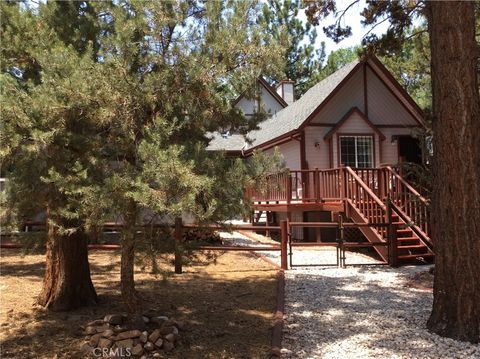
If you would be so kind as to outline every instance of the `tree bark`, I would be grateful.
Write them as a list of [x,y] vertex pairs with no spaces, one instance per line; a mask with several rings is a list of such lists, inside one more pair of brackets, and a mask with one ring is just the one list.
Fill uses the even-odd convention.
[[137,216],[137,208],[136,204],[133,200],[129,200],[128,207],[124,215],[124,220],[121,241],[121,292],[124,303],[128,312],[135,315],[139,311],[140,303],[140,299],[135,289],[134,274],[134,259],[135,253],[134,249],[135,241],[135,228]]
[[478,343],[480,339],[480,112],[477,71],[477,51],[475,39],[475,2],[428,2],[427,7],[429,26],[431,53],[433,104],[433,148],[434,152],[433,167],[434,177],[432,199],[432,211],[436,258],[435,263],[434,300],[432,312],[427,325],[430,330],[441,335],[460,340]]
[[92,305],[97,303],[97,296],[91,279],[88,258],[88,237],[85,232],[80,230],[71,235],[61,235],[56,231],[52,225],[48,225],[47,238],[46,267],[42,290],[37,299],[38,304],[54,311],[66,311],[85,306]]

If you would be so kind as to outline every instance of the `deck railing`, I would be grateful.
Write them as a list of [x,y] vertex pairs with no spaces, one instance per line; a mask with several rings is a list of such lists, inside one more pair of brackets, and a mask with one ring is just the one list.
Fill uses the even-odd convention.
[[[247,194],[248,198],[255,203],[312,203],[324,202],[330,200],[350,200],[370,222],[377,223],[382,222],[385,215],[385,203],[389,196],[398,213],[413,230],[431,244],[430,213],[429,201],[422,196],[391,167],[373,168],[357,168],[343,167],[333,169],[291,170],[275,174],[268,175],[262,184],[249,190]],[[378,228],[379,233],[384,237],[383,228]]]

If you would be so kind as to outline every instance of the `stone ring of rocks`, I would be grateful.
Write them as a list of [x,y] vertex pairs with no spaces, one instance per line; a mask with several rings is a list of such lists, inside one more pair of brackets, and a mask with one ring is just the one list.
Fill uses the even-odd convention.
[[173,351],[180,340],[180,331],[185,330],[185,323],[159,314],[153,311],[148,311],[142,314],[142,328],[135,328],[127,324],[127,316],[123,314],[110,314],[101,319],[88,322],[84,330],[86,337],[80,348],[85,355],[90,355],[93,357],[115,358],[120,357],[135,357],[143,359],[160,357],[164,354]]

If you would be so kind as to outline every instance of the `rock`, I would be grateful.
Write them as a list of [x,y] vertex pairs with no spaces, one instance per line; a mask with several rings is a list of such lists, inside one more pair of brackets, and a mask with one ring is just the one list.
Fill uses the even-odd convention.
[[166,335],[169,334],[174,333],[174,332],[176,328],[173,326],[163,326],[160,328],[160,332],[162,335]]
[[168,352],[174,349],[174,344],[168,341],[165,341],[163,345],[163,349],[167,352]]
[[102,325],[104,324],[104,320],[103,319],[100,319],[92,321],[88,323],[87,322],[87,326],[97,326]]
[[149,318],[151,318],[157,315],[157,312],[151,309],[148,310],[143,313],[143,316],[145,316]]
[[90,335],[95,334],[96,332],[96,328],[93,326],[87,326],[87,328],[85,330],[85,334]]
[[148,351],[153,351],[155,348],[154,344],[152,342],[148,342],[144,345],[144,349]]
[[116,340],[120,340],[136,338],[141,337],[139,336],[143,333],[138,330],[128,330],[130,331],[125,331],[118,334],[116,338]]
[[89,340],[89,345],[93,347],[96,347],[98,344],[99,340],[101,336],[100,334],[95,334],[91,336]]
[[142,355],[144,351],[142,346],[141,344],[137,344],[132,348],[131,352],[134,356],[138,356]]
[[110,329],[110,326],[107,324],[105,324],[101,326],[97,326],[96,328],[96,332],[99,333],[105,332],[105,331]]
[[106,338],[110,338],[114,335],[114,331],[112,329],[109,329],[105,330],[105,331],[101,333],[101,336]]
[[122,348],[132,348],[133,346],[133,340],[131,339],[126,339],[118,341],[115,343],[117,347]]
[[149,323],[150,321],[150,319],[148,317],[144,316],[142,316],[142,319],[144,323]]
[[100,338],[97,346],[100,348],[110,348],[112,346],[113,342],[112,340],[105,338]]
[[113,329],[114,333],[118,333],[122,332],[126,330],[126,328],[119,325],[116,325]]
[[182,321],[174,321],[174,324],[177,329],[181,331],[185,331],[186,329],[186,322]]
[[161,358],[161,354],[157,352],[153,354],[152,357],[155,358]]
[[164,337],[167,341],[168,341],[173,343],[175,340],[175,335],[172,333],[169,334]]
[[89,343],[85,343],[85,342],[80,345],[80,350],[85,353],[90,353],[92,352],[94,348],[89,345]]
[[163,340],[160,338],[155,342],[155,346],[159,348],[161,348],[163,344]]
[[156,316],[151,318],[150,317],[150,322],[157,324],[160,327],[166,322],[169,320],[168,317],[164,316]]
[[161,333],[159,329],[155,329],[149,336],[148,339],[149,341],[154,343],[161,335]]
[[178,331],[177,327],[174,326],[173,328],[173,332],[172,333],[176,335],[180,334],[179,333],[179,329]]
[[104,322],[113,325],[118,325],[122,324],[124,320],[124,316],[120,314],[109,314],[111,315],[106,315],[104,318]]
[[142,333],[139,339],[141,343],[146,343],[148,339],[148,333],[149,332],[146,331],[142,332]]

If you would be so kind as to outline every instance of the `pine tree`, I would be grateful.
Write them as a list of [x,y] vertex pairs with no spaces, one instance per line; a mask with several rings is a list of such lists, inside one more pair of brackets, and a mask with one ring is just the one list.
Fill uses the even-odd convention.
[[225,161],[222,157],[208,154],[205,150],[208,140],[205,133],[228,127],[251,126],[237,110],[230,107],[229,97],[232,88],[244,88],[268,68],[277,64],[280,52],[272,41],[268,46],[260,27],[255,25],[257,6],[250,2],[196,2],[186,1],[177,3],[161,2],[133,2],[118,6],[107,6],[101,9],[113,30],[112,34],[101,38],[101,74],[98,81],[101,94],[97,100],[103,112],[98,120],[106,127],[102,133],[105,177],[100,197],[112,215],[120,215],[123,221],[122,235],[121,284],[122,296],[129,311],[135,314],[141,310],[141,300],[135,291],[134,276],[134,262],[136,227],[144,222],[143,213],[147,211],[159,216],[180,216],[183,212],[193,214],[198,221],[226,219],[239,209],[242,196],[244,172],[237,161]]
[[295,80],[295,95],[298,99],[313,85],[319,80],[317,75],[322,69],[323,63],[325,59],[325,46],[323,41],[318,49],[316,44],[317,36],[316,30],[309,22],[304,22],[299,18],[300,4],[300,0],[269,0],[263,7],[263,15],[261,22],[265,28],[272,36],[277,41],[284,47],[285,64],[283,69],[284,73],[284,79]]
[[62,41],[44,25],[41,17],[28,10],[24,10],[17,4],[2,4],[1,6],[2,22],[2,113],[1,154],[3,163],[9,170],[10,209],[16,209],[21,216],[19,220],[31,218],[35,214],[44,210],[47,220],[47,262],[42,292],[38,298],[38,303],[54,310],[67,310],[97,302],[96,294],[90,277],[85,220],[89,216],[87,202],[93,203],[91,195],[95,189],[91,179],[95,170],[95,159],[98,146],[96,115],[97,110],[94,66],[91,48],[86,48],[82,56],[72,47],[66,47]]

